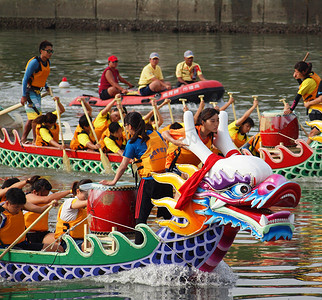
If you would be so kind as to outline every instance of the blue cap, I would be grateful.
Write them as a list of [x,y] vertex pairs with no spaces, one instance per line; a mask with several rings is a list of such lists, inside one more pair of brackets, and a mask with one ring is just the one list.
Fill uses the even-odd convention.
[[154,52],[152,52],[149,57],[151,59],[156,58],[160,58],[158,53]]
[[192,51],[191,50],[187,50],[186,52],[185,50],[184,56],[185,58],[194,57],[194,55]]

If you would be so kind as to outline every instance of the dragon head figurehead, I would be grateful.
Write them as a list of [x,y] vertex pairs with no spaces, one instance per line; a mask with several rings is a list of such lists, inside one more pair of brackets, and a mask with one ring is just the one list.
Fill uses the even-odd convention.
[[[185,205],[178,208],[178,197],[180,199],[180,192],[186,183],[184,179],[178,175],[171,173],[157,174],[153,176],[158,182],[171,183],[177,191],[177,198],[164,198],[153,201],[155,205],[167,207],[174,217],[170,220],[161,220],[158,225],[167,227],[178,234],[189,236],[195,235],[206,229],[211,223],[220,226],[229,226],[236,229],[249,231],[255,237],[263,241],[283,239],[291,239],[294,228],[294,216],[288,211],[280,208],[285,207],[297,207],[301,194],[300,186],[296,183],[288,181],[281,175],[273,174],[272,170],[266,162],[256,156],[235,155],[217,160],[201,180],[197,184],[197,188],[189,202]],[[184,116],[186,136],[185,141],[189,148],[204,164],[212,153],[202,142],[195,131],[192,113],[188,111]],[[228,132],[228,118],[226,112],[221,112],[218,133],[215,143],[216,147],[225,155],[236,148],[232,142]],[[188,175],[188,180],[195,180],[195,174],[199,171],[197,167],[190,165],[178,165],[179,169]],[[274,213],[272,207],[276,208]]]

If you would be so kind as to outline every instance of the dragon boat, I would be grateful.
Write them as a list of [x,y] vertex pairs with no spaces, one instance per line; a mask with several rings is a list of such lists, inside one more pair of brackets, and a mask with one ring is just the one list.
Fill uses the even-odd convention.
[[[2,138],[0,138],[0,164],[17,168],[40,168],[59,169],[63,168],[63,154],[60,149],[52,147],[41,147],[30,144],[22,144],[18,133],[16,130],[12,130],[12,135],[9,136],[8,132],[5,128],[1,128],[2,132]],[[69,157],[71,167],[73,171],[90,172],[88,173],[104,174],[105,171],[100,158],[100,153],[92,151],[87,151],[66,149],[67,156]],[[113,153],[109,153],[108,158],[111,164],[112,169],[116,171],[123,157]],[[126,172],[130,174],[131,172],[131,167],[129,166]]]
[[[284,115],[282,111],[270,111],[262,113],[260,123],[260,133],[261,145],[258,150],[261,158],[272,168],[274,173],[283,175],[288,179],[292,179],[306,177],[318,177],[322,176],[322,134],[311,139],[313,140],[309,145],[303,140],[299,138],[299,125],[297,117],[294,113],[289,115]],[[317,127],[322,133],[322,121],[313,121],[306,124],[311,127]],[[243,154],[248,155],[253,155],[249,149],[242,149]]]
[[[281,175],[273,173],[271,167],[263,160],[255,156],[237,155],[236,150],[230,139],[227,126],[228,118],[226,112],[221,112],[218,138],[216,140],[216,145],[226,157],[208,164],[214,155],[202,142],[196,133],[192,112],[184,113],[186,136],[185,142],[206,166],[199,170],[193,165],[178,165],[179,169],[189,177],[186,181],[181,177],[173,173],[154,174],[154,178],[161,183],[171,184],[182,197],[181,187],[191,193],[190,197],[176,199],[169,197],[152,200],[156,207],[167,207],[173,217],[169,220],[158,219],[159,229],[155,231],[147,225],[141,223],[134,228],[145,236],[142,245],[136,245],[125,234],[117,230],[109,233],[106,242],[96,234],[91,233],[85,234],[85,239],[90,245],[87,252],[82,252],[70,236],[62,236],[68,245],[65,253],[51,253],[13,249],[3,255],[0,265],[0,276],[8,280],[15,281],[34,281],[70,279],[109,274],[154,264],[156,265],[169,264],[192,267],[205,272],[211,272],[224,257],[240,230],[247,231],[255,238],[264,242],[282,239],[291,240],[294,227],[294,215],[283,207],[292,209],[299,203],[301,192],[300,186]],[[119,204],[120,200],[110,189],[108,195],[102,195],[109,187],[96,183],[81,187],[93,193],[93,198],[110,207],[115,201]],[[88,207],[91,213],[90,218],[99,218],[96,204],[89,200]],[[115,246],[107,249],[107,245],[112,242]],[[185,188],[195,184],[195,188]]]
[[[224,88],[220,82],[213,80],[209,80],[205,81],[201,81],[193,83],[169,90],[164,91],[150,96],[142,96],[136,91],[122,96],[122,106],[151,105],[151,98],[155,98],[157,103],[161,102],[166,99],[170,99],[173,104],[179,103],[179,98],[183,98],[192,103],[200,103],[199,95],[203,95],[206,102],[213,101],[217,101],[221,99],[225,91]],[[69,104],[69,106],[79,106],[81,105],[78,99],[85,96],[88,103],[92,106],[105,106],[114,99],[103,100],[97,97],[90,95],[84,95],[74,98]]]

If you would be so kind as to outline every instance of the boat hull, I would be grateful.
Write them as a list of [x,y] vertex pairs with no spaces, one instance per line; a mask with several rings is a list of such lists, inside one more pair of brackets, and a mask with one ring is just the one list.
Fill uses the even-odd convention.
[[[151,105],[151,99],[149,99],[153,97],[156,99],[157,103],[162,102],[166,99],[171,99],[172,104],[180,103],[178,99],[183,98],[192,103],[200,103],[199,95],[203,95],[206,102],[212,101],[216,101],[220,100],[223,96],[225,90],[221,83],[217,81],[213,80],[209,80],[205,81],[201,81],[183,86],[173,89],[161,92],[161,93],[149,96],[133,95],[124,95],[122,98],[122,106]],[[106,106],[112,99],[105,100],[101,100],[100,98],[89,95],[84,95],[76,98],[69,103],[69,106],[80,106],[81,104],[78,100],[80,97],[87,96],[88,103],[92,106]]]
[[[16,168],[38,168],[59,169],[63,169],[63,163],[62,152],[60,149],[52,147],[37,147],[30,144],[20,144],[20,139],[18,134],[14,129],[13,134],[14,135],[13,142],[9,137],[9,135],[6,129],[2,128],[3,135],[3,139],[0,139],[0,164]],[[104,174],[105,171],[100,158],[100,154],[93,151],[77,151],[66,149],[66,152],[69,158],[72,170],[78,172],[85,172],[99,174]],[[121,156],[114,154],[107,154],[113,170],[116,171],[119,165],[122,160]],[[131,171],[130,165],[126,171],[129,175]]]

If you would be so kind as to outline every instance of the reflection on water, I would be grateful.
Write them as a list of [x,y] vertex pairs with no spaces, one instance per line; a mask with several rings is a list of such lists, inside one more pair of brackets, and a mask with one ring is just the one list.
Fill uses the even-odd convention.
[[[119,56],[119,71],[130,81],[137,84],[141,69],[147,62],[149,52],[158,51],[161,57],[160,64],[167,80],[175,82],[174,72],[176,64],[181,61],[184,50],[191,49],[195,54],[195,61],[200,64],[206,78],[219,80],[227,90],[237,92],[236,97],[237,117],[241,115],[252,103],[251,95],[259,95],[261,111],[283,108],[277,100],[285,96],[290,102],[297,89],[297,84],[292,77],[293,65],[310,50],[309,58],[318,74],[322,74],[321,40],[318,36],[300,35],[289,36],[273,35],[226,35],[204,34],[161,34],[135,33],[33,31],[0,31],[0,61],[1,105],[5,107],[16,103],[20,100],[22,72],[28,59],[36,53],[39,42],[45,38],[53,42],[55,51],[52,61],[53,68],[49,80],[55,94],[59,95],[66,108],[63,118],[75,128],[82,111],[80,107],[71,107],[67,104],[75,97],[83,93],[97,95],[97,84],[101,74],[107,63],[107,57],[112,54]],[[177,268],[173,269],[153,267],[102,277],[64,282],[29,284],[12,284],[0,279],[0,299],[70,299],[174,299],[316,299],[322,296],[321,259],[322,240],[320,199],[322,195],[322,186],[319,179],[299,179],[302,189],[302,198],[298,207],[292,210],[295,215],[295,233],[292,241],[262,242],[255,240],[247,233],[242,232],[238,234],[234,243],[224,259],[227,265],[223,263],[211,274],[195,277],[193,281],[185,282],[189,270]],[[39,174],[49,179],[55,190],[69,189],[73,181],[88,177],[97,182],[107,176],[79,173],[67,174],[60,170],[16,169],[0,166],[1,183],[6,177],[13,176],[25,178],[35,174]],[[67,90],[60,90],[57,86],[65,75],[72,87]],[[44,111],[53,110],[54,104],[48,96],[43,102]],[[177,105],[173,107],[175,119],[182,120],[182,107]],[[162,111],[166,124],[171,119],[165,106]],[[299,104],[299,111],[303,124],[306,117],[304,108]],[[135,107],[135,109],[145,113],[151,108]],[[54,224],[56,210],[52,210],[52,227]],[[197,110],[197,105],[188,105],[193,110]],[[252,117],[258,125],[256,112]],[[124,181],[130,181],[131,177],[124,177]],[[94,108],[94,116],[100,109]],[[24,117],[23,109],[19,109]]]

